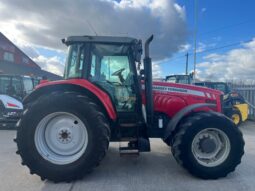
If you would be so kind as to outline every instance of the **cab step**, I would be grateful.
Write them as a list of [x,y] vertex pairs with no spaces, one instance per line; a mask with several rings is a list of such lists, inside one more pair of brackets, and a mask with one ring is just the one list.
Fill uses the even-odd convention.
[[124,147],[120,147],[119,150],[120,156],[139,156],[139,150],[136,148]]
[[130,141],[134,142],[132,141],[138,141],[138,138],[134,137],[123,137],[122,139],[121,137],[119,141],[122,142],[132,142]]
[[120,126],[122,128],[130,128],[139,127],[140,124],[136,123],[121,123]]

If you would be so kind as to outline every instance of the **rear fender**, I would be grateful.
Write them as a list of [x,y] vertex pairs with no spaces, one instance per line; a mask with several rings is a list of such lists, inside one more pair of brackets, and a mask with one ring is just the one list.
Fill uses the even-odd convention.
[[163,140],[167,140],[172,133],[176,128],[179,123],[183,118],[186,115],[191,112],[195,109],[206,108],[215,108],[217,107],[216,104],[202,103],[198,103],[200,104],[196,104],[190,105],[186,107],[181,110],[176,114],[174,115],[172,119],[168,124],[165,130],[165,131],[164,135]]
[[86,86],[86,84],[82,85],[78,85],[71,83],[66,82],[68,83],[51,83],[43,85],[38,86],[33,92],[24,98],[23,102],[24,106],[32,102],[37,99],[41,96],[46,94],[50,94],[51,92],[58,91],[66,92],[67,91],[71,91],[78,92],[89,97],[95,101],[103,110],[111,120],[115,121],[117,116],[116,117],[116,112],[109,95],[94,85],[88,82],[85,82],[90,86]]

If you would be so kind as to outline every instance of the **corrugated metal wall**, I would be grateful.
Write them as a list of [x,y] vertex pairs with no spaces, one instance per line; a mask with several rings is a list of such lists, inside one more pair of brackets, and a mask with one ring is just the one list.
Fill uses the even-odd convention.
[[237,84],[232,84],[232,89],[240,93],[245,99],[249,105],[249,118],[251,119],[255,119],[255,85],[251,85]]

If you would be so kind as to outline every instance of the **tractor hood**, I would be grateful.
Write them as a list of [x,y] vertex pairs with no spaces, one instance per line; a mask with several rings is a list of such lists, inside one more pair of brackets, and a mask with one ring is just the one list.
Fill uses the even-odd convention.
[[214,99],[219,96],[223,94],[223,92],[217,90],[204,87],[197,86],[193,85],[182,84],[166,82],[162,82],[154,81],[153,84],[153,90],[154,92],[167,93],[186,94],[196,96],[212,98]]

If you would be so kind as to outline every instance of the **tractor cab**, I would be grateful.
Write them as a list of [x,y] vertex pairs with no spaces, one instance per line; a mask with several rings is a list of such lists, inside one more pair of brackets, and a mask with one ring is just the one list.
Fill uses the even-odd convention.
[[[140,68],[142,51],[142,44],[141,40],[125,37],[101,37],[84,36],[80,37],[74,36],[63,40],[63,43],[68,46],[68,54],[64,76],[65,80],[76,79],[83,79],[91,83],[107,94],[110,98],[118,119],[116,122],[116,126],[121,128],[116,128],[115,127],[116,133],[112,133],[112,139],[119,140],[123,137],[137,138],[142,128],[151,127],[153,122],[152,78],[151,69],[151,63],[148,52],[149,41],[147,41],[145,48],[146,55],[144,64],[143,77],[147,76],[145,82],[146,99],[148,103],[146,106],[146,115],[143,109],[142,102],[141,80],[136,71]],[[152,41],[152,37],[148,40]],[[130,127],[128,128],[122,128],[123,127]]]
[[142,52],[141,41],[132,38],[114,37],[83,37],[69,37],[63,42],[69,46],[68,58],[66,64],[65,73],[64,75],[65,79],[78,78],[82,78],[87,80],[104,90],[110,97],[116,108],[117,112],[134,112],[137,108],[138,97],[137,92],[139,92],[138,88],[136,67],[140,61]]

